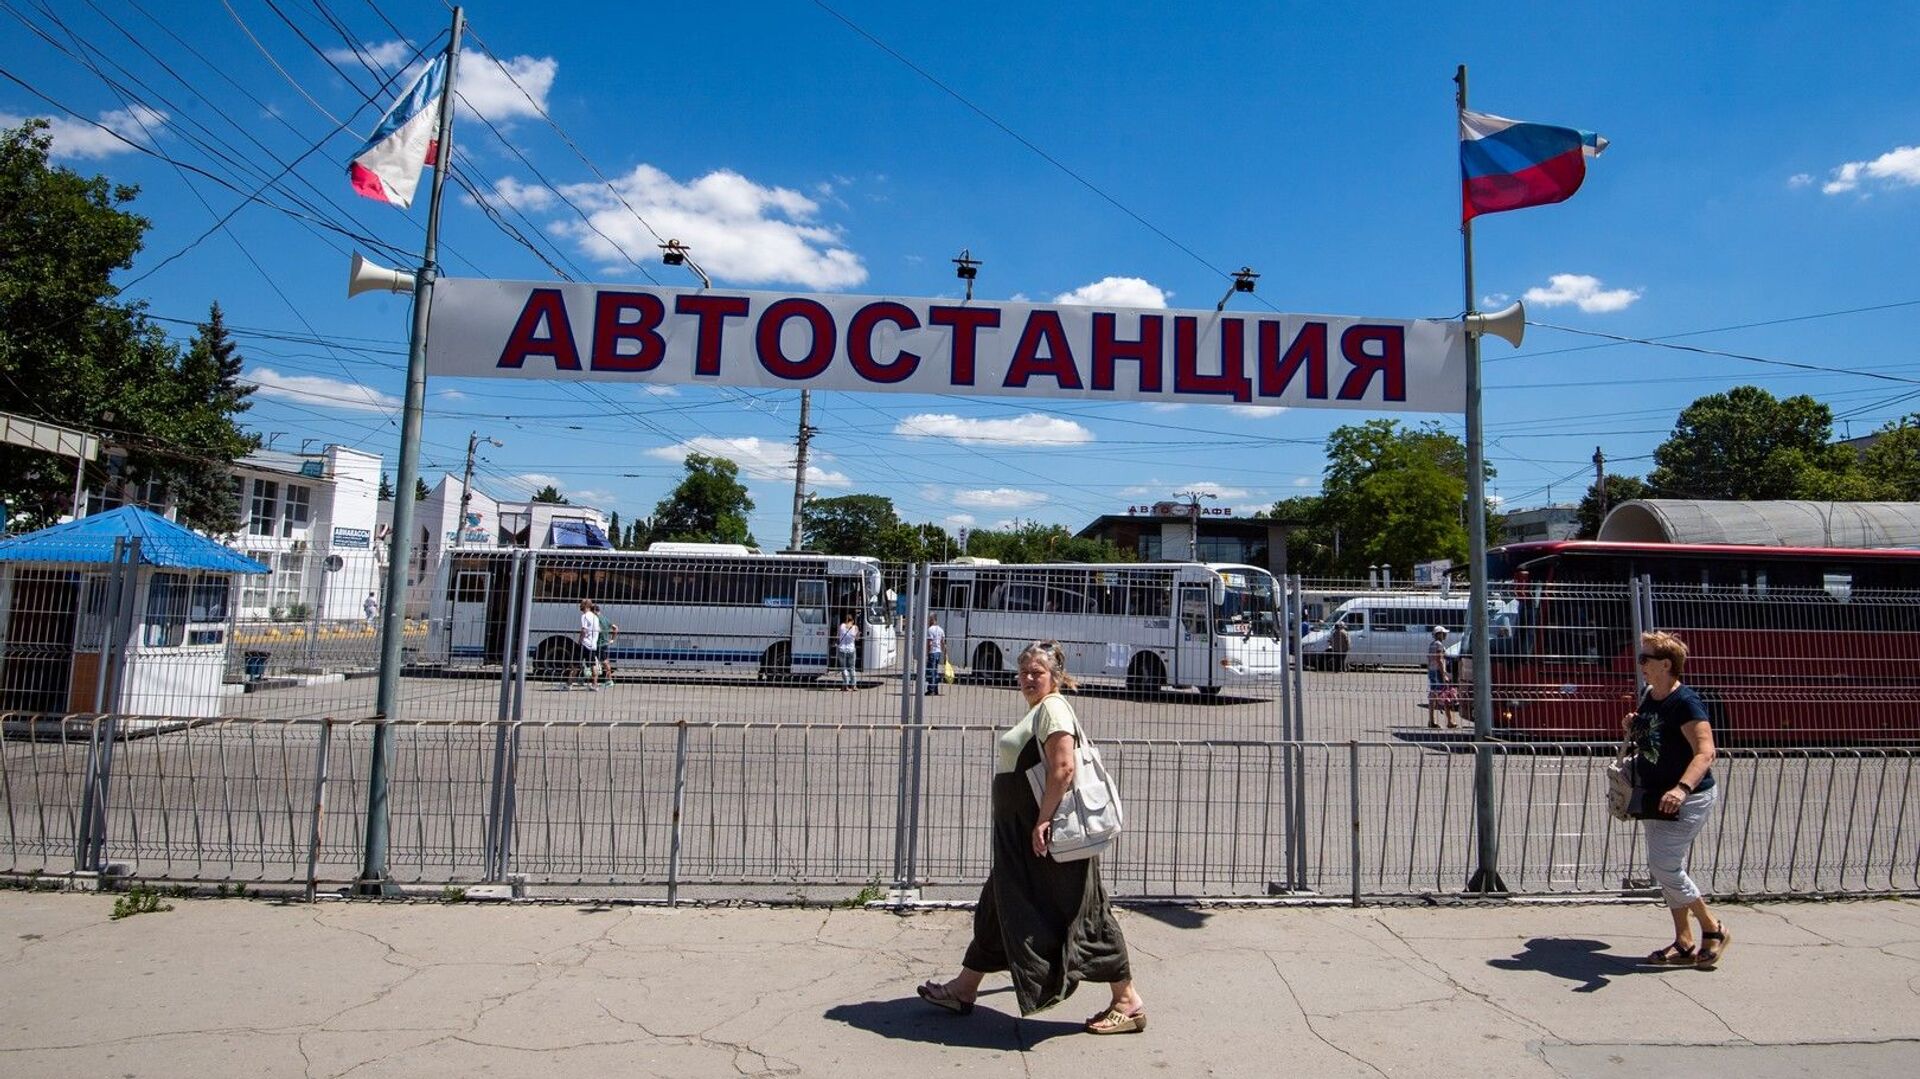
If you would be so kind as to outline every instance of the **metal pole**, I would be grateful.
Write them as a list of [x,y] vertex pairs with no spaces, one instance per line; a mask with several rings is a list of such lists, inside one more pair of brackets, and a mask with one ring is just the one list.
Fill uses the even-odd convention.
[[309,844],[305,898],[310,903],[315,901],[317,893],[317,863],[319,850],[322,844],[325,791],[327,782],[333,717],[322,718],[310,818]]
[[509,727],[501,807],[501,818],[497,836],[499,872],[505,877],[510,876],[517,805],[517,767],[523,727],[528,666],[527,660],[530,637],[531,604],[537,578],[539,551],[524,552],[526,571],[521,582],[518,602],[522,613],[519,618],[513,656],[515,668],[513,708]]
[[1361,903],[1361,802],[1359,792],[1360,771],[1359,764],[1359,742],[1349,741],[1349,757],[1350,821],[1351,828],[1350,847],[1351,890],[1350,897],[1352,905],[1358,907]]
[[462,481],[461,496],[456,523],[454,548],[464,547],[467,515],[471,497],[471,481],[479,437],[477,431],[471,431],[466,453]]
[[356,890],[362,894],[398,894],[388,875],[389,815],[389,777],[393,753],[393,723],[399,716],[399,678],[402,661],[402,640],[411,556],[415,490],[419,474],[419,452],[424,404],[426,336],[434,282],[437,275],[437,237],[443,189],[451,164],[451,132],[459,47],[464,22],[463,9],[455,7],[452,18],[445,85],[441,98],[437,150],[421,266],[416,276],[404,411],[392,525],[393,531],[382,622],[381,648],[368,791],[368,805],[363,867]]
[[512,570],[505,624],[501,641],[502,667],[497,707],[492,771],[485,842],[484,872],[487,880],[496,881],[501,879],[502,868],[498,861],[499,840],[504,792],[508,730],[512,707],[515,671],[512,648],[517,635],[519,587],[523,558],[516,551],[512,556]]
[[668,871],[668,902],[670,906],[677,905],[679,869],[682,841],[682,825],[684,804],[688,730],[686,720],[680,720],[677,724],[674,782],[671,817],[672,827]]
[[[1292,657],[1292,690],[1294,697],[1294,728],[1292,737],[1298,742],[1305,742],[1304,675],[1299,636],[1296,632],[1291,643]],[[1294,873],[1301,889],[1306,889],[1306,839],[1303,827],[1295,837]],[[1296,820],[1303,822],[1307,819],[1306,802],[1306,782],[1303,756],[1297,770],[1294,795]],[[1304,578],[1296,575],[1293,582],[1293,619],[1296,627],[1304,615]]]
[[797,551],[803,549],[805,483],[810,439],[814,432],[810,425],[810,391],[803,389],[801,393],[795,474],[789,549]]
[[918,583],[917,566],[910,566],[905,584],[909,593],[908,616],[900,649],[902,666],[899,725],[900,735],[896,791],[895,843],[893,877],[896,891],[908,887],[906,864],[907,855],[909,771],[911,766],[911,716],[925,704],[919,695],[919,665],[915,655],[912,637],[912,619],[916,606],[912,594]]
[[[1498,821],[1495,815],[1493,788],[1491,675],[1487,603],[1488,599],[1485,477],[1479,337],[1471,331],[1463,335],[1466,358],[1466,432],[1470,591],[1471,654],[1475,675],[1473,689],[1475,756],[1474,776],[1477,865],[1467,883],[1467,890],[1483,894],[1508,891],[1498,872]],[[1471,218],[1462,222],[1465,316],[1476,314]],[[1463,64],[1457,68],[1457,107],[1460,112],[1467,110],[1467,67]]]
[[925,703],[924,698],[924,685],[927,679],[940,677],[940,672],[929,670],[925,643],[925,624],[931,605],[931,564],[922,564],[918,569],[917,605],[919,610],[915,633],[920,640],[920,654],[923,673],[923,690],[916,707],[912,733],[911,776],[908,803],[906,888],[917,888],[918,827],[920,822],[924,760]]
[[[1637,655],[1640,645],[1641,635],[1649,629],[1644,613],[1644,582],[1650,579],[1641,575],[1629,578],[1632,648]],[[1636,703],[1645,697],[1646,687],[1643,667],[1637,661],[1634,665],[1635,677],[1635,697]]]

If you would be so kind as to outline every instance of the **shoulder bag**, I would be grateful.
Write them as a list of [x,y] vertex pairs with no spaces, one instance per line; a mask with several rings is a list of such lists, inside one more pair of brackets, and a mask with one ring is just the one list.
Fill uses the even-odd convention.
[[[1117,839],[1122,830],[1123,810],[1117,787],[1098,750],[1082,732],[1076,739],[1076,764],[1072,788],[1064,796],[1053,818],[1049,854],[1055,861],[1066,862],[1085,860],[1104,854]],[[1047,765],[1044,759],[1025,772],[1038,804],[1045,794]]]
[[1607,800],[1609,812],[1616,820],[1625,821],[1634,819],[1632,812],[1635,789],[1633,779],[1635,749],[1631,742],[1625,742],[1617,756],[1605,769],[1607,782]]

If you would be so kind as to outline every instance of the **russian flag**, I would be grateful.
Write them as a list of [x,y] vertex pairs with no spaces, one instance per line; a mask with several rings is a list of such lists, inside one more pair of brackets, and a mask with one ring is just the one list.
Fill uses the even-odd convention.
[[419,182],[421,168],[436,161],[439,102],[445,91],[447,60],[445,53],[435,56],[408,90],[383,116],[370,137],[349,164],[349,176],[355,191],[363,196],[408,209]]
[[1585,176],[1585,158],[1598,155],[1609,145],[1606,139],[1591,132],[1520,121],[1462,110],[1460,114],[1461,164],[1463,187],[1463,223],[1478,215],[1564,201],[1578,190]]

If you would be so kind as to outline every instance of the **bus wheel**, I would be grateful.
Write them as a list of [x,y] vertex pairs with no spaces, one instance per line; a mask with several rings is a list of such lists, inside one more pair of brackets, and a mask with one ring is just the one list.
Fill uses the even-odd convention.
[[552,636],[542,641],[536,651],[532,674],[537,679],[553,679],[569,677],[580,667],[578,644],[568,637]]
[[1219,685],[1207,685],[1198,687],[1201,694],[1208,697],[1218,697],[1222,692],[1224,687]]
[[1165,669],[1159,657],[1155,653],[1144,652],[1135,656],[1129,666],[1127,678],[1127,688],[1132,693],[1144,695],[1158,691],[1165,683]]
[[762,656],[759,667],[759,678],[764,681],[775,682],[786,682],[792,680],[790,643],[780,642],[771,646]]
[[971,665],[971,673],[976,681],[985,683],[995,681],[1001,676],[1002,660],[1001,653],[996,645],[988,643],[979,646],[976,650]]

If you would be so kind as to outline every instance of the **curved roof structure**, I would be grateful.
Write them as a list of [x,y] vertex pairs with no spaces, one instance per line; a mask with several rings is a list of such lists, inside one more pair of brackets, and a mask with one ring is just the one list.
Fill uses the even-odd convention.
[[1920,547],[1920,502],[1726,501],[1648,499],[1625,502],[1611,510],[1598,530],[1597,540],[1619,542],[1849,548]]
[[139,507],[124,507],[84,517],[32,533],[0,540],[0,562],[108,564],[114,560],[115,539],[140,539],[140,561],[148,566],[249,574],[270,573],[269,567]]

